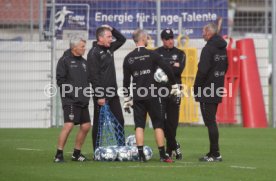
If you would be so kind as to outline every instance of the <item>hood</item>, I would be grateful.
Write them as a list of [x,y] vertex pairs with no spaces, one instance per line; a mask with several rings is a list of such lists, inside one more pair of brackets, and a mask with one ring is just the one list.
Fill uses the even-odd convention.
[[94,47],[97,45],[97,41],[93,41],[92,44],[93,48]]
[[71,51],[71,49],[68,49],[65,51],[63,56],[68,56],[78,58],[82,58],[82,56],[74,56]]
[[99,47],[103,50],[107,50],[111,47],[107,47],[100,45],[99,45],[97,41],[93,41],[92,46],[95,47]]
[[64,56],[73,56],[71,52],[71,49],[67,49],[64,53]]
[[211,45],[216,47],[220,49],[223,49],[227,47],[227,43],[222,37],[218,35],[214,35],[212,38],[211,37],[209,41],[208,39],[207,45]]

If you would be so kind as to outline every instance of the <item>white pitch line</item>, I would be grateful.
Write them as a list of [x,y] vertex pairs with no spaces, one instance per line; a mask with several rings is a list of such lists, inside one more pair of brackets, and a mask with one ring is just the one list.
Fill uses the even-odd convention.
[[250,169],[253,170],[258,168],[254,167],[240,166],[233,165],[229,167],[232,167],[230,168],[244,169]]
[[[116,166],[118,167],[114,166],[109,168],[113,168],[117,169],[126,168],[173,168],[171,167],[176,168],[183,168],[186,166],[177,165],[173,165],[161,166],[163,165],[157,166],[152,166],[140,165],[142,166],[138,165],[136,166],[124,166],[126,167],[122,166]],[[144,164],[143,162],[142,164]]]
[[180,161],[176,161],[176,163],[185,164],[199,164],[199,162],[192,162]]
[[190,167],[208,167],[208,165],[176,165],[172,163],[173,164],[161,165],[156,166],[152,165],[146,165],[146,163],[141,163],[141,165],[124,166],[113,166],[109,168],[115,168],[119,169],[124,168],[183,168],[187,167],[185,168]]
[[30,151],[43,151],[41,149],[37,149],[27,148],[16,148],[17,150]]

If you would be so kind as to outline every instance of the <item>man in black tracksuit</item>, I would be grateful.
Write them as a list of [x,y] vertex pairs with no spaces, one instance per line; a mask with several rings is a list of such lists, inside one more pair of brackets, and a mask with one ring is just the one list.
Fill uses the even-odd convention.
[[80,128],[77,134],[75,144],[75,148],[72,157],[72,161],[85,161],[87,160],[84,155],[81,154],[81,149],[82,145],[91,126],[90,117],[88,107],[90,96],[91,95],[84,93],[90,90],[90,88],[87,75],[86,60],[82,57],[85,52],[86,41],[79,37],[75,37],[70,40],[70,49],[64,52],[64,54],[59,60],[57,66],[56,73],[56,77],[57,83],[60,88],[60,92],[62,101],[62,105],[64,114],[64,125],[62,130],[58,139],[57,152],[53,162],[64,162],[63,154],[63,150],[67,139],[70,133],[74,126],[80,124]]
[[203,118],[205,125],[208,129],[209,138],[210,144],[210,150],[206,155],[199,159],[201,161],[213,162],[216,161],[223,161],[219,151],[219,134],[216,119],[217,106],[222,100],[223,95],[219,94],[224,86],[224,79],[227,69],[228,65],[227,60],[227,53],[226,49],[227,43],[222,37],[217,34],[217,27],[214,23],[210,23],[203,27],[203,38],[207,42],[201,53],[200,60],[198,66],[198,70],[195,81],[194,86],[195,100],[200,102],[200,106]]
[[[165,129],[164,129],[166,140],[166,147],[167,145],[166,151],[171,157],[173,151],[177,160],[182,160],[182,154],[180,148],[180,144],[176,140],[176,133],[178,124],[179,116],[180,97],[176,98],[169,96],[163,98],[162,102],[162,106],[164,110],[165,118]],[[172,29],[164,29],[161,33],[161,38],[163,42],[163,46],[155,50],[167,63],[169,63],[174,73],[177,84],[181,84],[181,75],[183,70],[185,66],[186,56],[184,52],[174,46],[174,37]],[[167,84],[166,87],[170,88]],[[161,83],[160,87],[161,85],[165,83]]]
[[[145,156],[143,152],[144,138],[144,131],[146,120],[146,116],[148,112],[153,125],[156,141],[159,151],[160,157],[160,161],[170,163],[174,161],[171,158],[165,154],[164,141],[164,119],[162,114],[161,105],[161,99],[158,93],[157,88],[155,84],[154,77],[154,73],[157,67],[158,66],[164,70],[168,77],[172,86],[171,93],[173,95],[180,95],[181,91],[179,90],[172,72],[170,68],[159,55],[145,48],[147,45],[147,33],[144,31],[139,29],[134,32],[133,37],[134,41],[136,44],[137,48],[131,52],[125,57],[123,65],[123,70],[124,74],[123,85],[124,89],[129,90],[125,94],[124,108],[129,111],[129,107],[133,106],[134,112],[134,117],[136,137],[136,142],[139,154],[139,160],[143,162],[145,161]],[[130,96],[130,88],[131,78],[132,76],[133,89],[133,102]]]
[[[94,42],[92,47],[88,54],[87,58],[88,64],[89,80],[92,84],[93,92],[92,91],[94,106],[94,110],[93,129],[92,136],[94,151],[96,148],[96,142],[98,131],[98,126],[100,109],[103,105],[107,103],[110,107],[111,111],[117,119],[123,128],[124,125],[124,120],[123,116],[120,102],[119,98],[117,94],[117,87],[116,74],[114,62],[114,52],[124,44],[126,40],[124,36],[120,32],[113,28],[107,25],[103,25],[96,30],[96,34],[97,42]],[[116,37],[116,41],[112,41],[112,36]]]

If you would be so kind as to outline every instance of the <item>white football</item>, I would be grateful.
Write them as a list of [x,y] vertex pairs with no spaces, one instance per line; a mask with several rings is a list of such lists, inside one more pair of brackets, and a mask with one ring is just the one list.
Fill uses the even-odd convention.
[[127,137],[126,140],[126,145],[129,146],[136,146],[136,139],[135,135],[131,135]]
[[137,161],[139,157],[138,149],[137,146],[128,146],[129,151],[130,149],[131,155],[131,160],[133,161]]
[[148,146],[144,146],[143,149],[143,150],[146,160],[150,160],[152,158],[153,154],[153,153],[152,149]]
[[104,148],[103,147],[99,147],[95,150],[94,155],[94,160],[99,161],[103,160],[102,159],[101,154]]
[[168,77],[165,73],[161,68],[157,68],[154,74],[154,79],[155,81],[160,83],[163,82],[165,83],[168,82]]
[[132,159],[131,155],[131,151],[128,147],[124,146],[121,146],[118,151],[118,155],[117,157],[119,161],[131,161]]
[[117,157],[117,153],[114,148],[110,147],[106,147],[102,150],[101,155],[102,161],[114,161]]

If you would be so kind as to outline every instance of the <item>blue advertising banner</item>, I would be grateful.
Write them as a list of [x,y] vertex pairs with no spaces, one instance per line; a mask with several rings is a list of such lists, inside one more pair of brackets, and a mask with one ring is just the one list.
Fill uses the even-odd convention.
[[[70,30],[70,31],[74,30],[79,31],[89,31],[89,15],[90,9],[89,4],[78,4],[67,3],[63,4],[56,4],[56,11],[54,19],[54,23],[55,27],[56,35],[58,39],[62,39],[62,36],[65,30]],[[50,26],[50,18],[47,18],[46,27],[47,28],[51,27]],[[47,10],[47,16],[50,17],[51,15],[51,10],[49,7]]]
[[[114,1],[110,0],[95,0],[91,1],[85,0],[56,0],[57,3],[55,19],[57,34],[59,38],[64,30],[86,30],[90,39],[95,39],[95,34],[96,28],[104,24],[108,24],[114,27],[123,33],[126,37],[130,38],[133,31],[140,27],[147,30],[150,35],[154,38],[156,37],[156,2],[151,0],[142,0],[138,1],[130,0],[118,0]],[[223,18],[221,34],[227,34],[227,20],[228,0],[187,0],[183,1],[169,0],[163,0],[161,3],[161,29],[168,28],[173,29],[175,34],[178,34],[179,24],[180,20],[185,33],[191,38],[202,38],[202,27],[209,22],[216,22],[219,18]],[[50,10],[48,14],[50,18]]]

